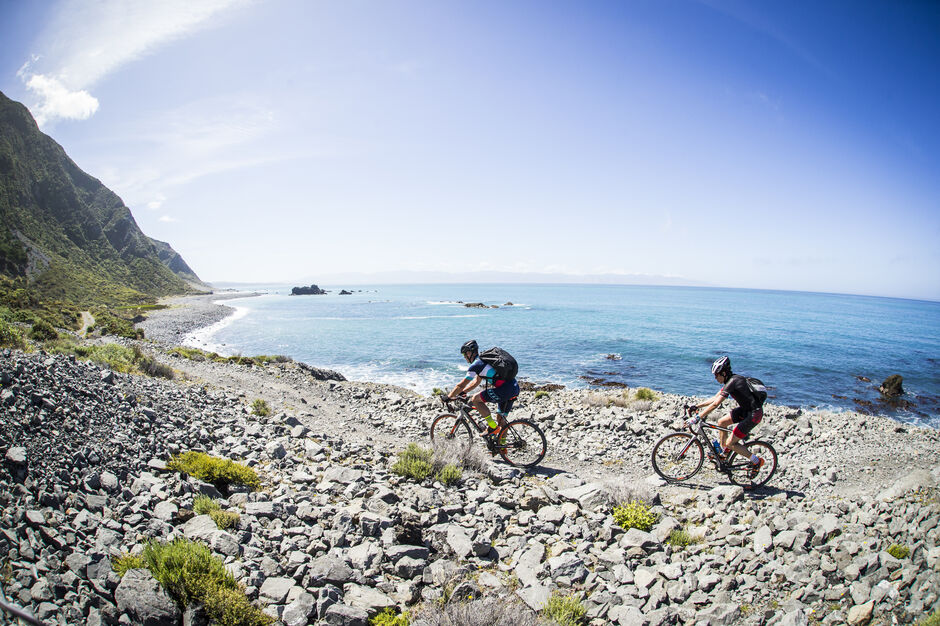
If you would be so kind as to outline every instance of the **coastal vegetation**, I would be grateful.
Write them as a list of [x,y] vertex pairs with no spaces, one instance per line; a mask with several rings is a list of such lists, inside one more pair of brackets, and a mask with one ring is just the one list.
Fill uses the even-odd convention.
[[274,623],[275,619],[265,614],[248,600],[243,589],[227,570],[223,561],[213,555],[205,544],[181,538],[170,542],[150,541],[140,555],[123,557],[114,563],[113,568],[123,578],[130,569],[146,568],[180,607],[184,608],[192,604],[201,604],[211,622],[220,626],[267,626]]
[[392,466],[391,471],[401,476],[419,481],[423,480],[433,475],[435,479],[447,485],[454,484],[462,478],[462,470],[455,464],[446,462],[436,455],[434,450],[423,448],[414,443],[410,443],[407,448],[399,453],[397,462]]
[[253,366],[264,366],[270,363],[288,363],[293,361],[290,357],[282,355],[258,355],[249,357],[238,355],[228,357],[222,356],[215,352],[210,352],[195,348],[189,347],[177,346],[170,349],[169,353],[198,362],[207,361],[222,363],[230,363]]
[[237,526],[240,519],[239,513],[227,511],[223,511],[218,503],[210,497],[205,495],[199,495],[194,499],[193,506],[193,511],[198,515],[209,515],[219,529],[224,530]]
[[88,360],[106,366],[116,372],[145,374],[149,376],[173,379],[175,375],[172,369],[156,360],[153,356],[145,352],[137,345],[127,346],[116,343],[92,344],[81,343],[70,336],[58,336],[42,345],[47,352],[58,354],[69,354],[83,360]]
[[251,408],[251,414],[258,416],[266,416],[270,414],[270,409],[267,403],[264,399],[260,398],[256,398],[252,403]]
[[563,594],[556,590],[550,596],[542,612],[542,617],[546,619],[551,623],[561,626],[580,626],[586,622],[586,616],[587,610],[576,595],[572,594],[568,595]]
[[624,529],[636,528],[643,531],[649,531],[658,520],[658,516],[645,501],[634,499],[623,503],[613,509],[613,516],[616,523]]
[[201,452],[190,451],[175,455],[168,461],[167,466],[168,470],[178,471],[212,484],[224,494],[228,492],[231,485],[243,485],[252,490],[260,489],[260,479],[252,468],[228,459],[217,458]]

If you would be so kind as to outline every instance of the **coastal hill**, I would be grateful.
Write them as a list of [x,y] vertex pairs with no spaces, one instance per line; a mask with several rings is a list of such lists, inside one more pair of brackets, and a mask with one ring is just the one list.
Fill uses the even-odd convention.
[[94,301],[128,302],[149,300],[155,297],[203,291],[209,289],[169,244],[153,240],[142,233],[129,210],[117,195],[76,165],[53,139],[41,132],[26,107],[0,93],[0,275],[13,279],[23,279],[43,298],[83,303]]

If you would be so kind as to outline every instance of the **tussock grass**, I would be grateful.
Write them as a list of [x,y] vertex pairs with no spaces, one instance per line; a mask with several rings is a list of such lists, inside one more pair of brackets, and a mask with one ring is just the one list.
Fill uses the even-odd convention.
[[145,352],[137,346],[130,347],[115,343],[97,344],[80,344],[70,336],[58,336],[44,343],[44,348],[49,352],[57,354],[71,354],[82,360],[88,360],[99,364],[121,373],[144,374],[154,377],[172,379],[176,376],[170,367],[158,362],[153,356]]
[[[181,608],[194,603],[202,603],[211,622],[221,626],[268,626],[274,623],[275,619],[265,614],[248,600],[243,589],[226,569],[222,560],[212,555],[208,547],[200,543],[181,538],[168,543],[150,542],[139,557],[130,557],[122,566],[132,563],[142,563]],[[123,572],[119,571],[115,563],[112,568],[123,576],[129,567],[124,568]]]
[[695,539],[686,531],[682,529],[678,529],[672,531],[666,539],[665,543],[666,543],[676,548],[684,548],[699,542]]
[[201,495],[194,498],[193,511],[198,515],[209,515],[216,524],[219,529],[224,530],[237,526],[240,520],[240,514],[228,511],[223,511],[218,503],[209,496]]
[[540,390],[536,392],[534,398],[537,400],[542,398],[545,397],[550,397],[550,393],[548,391]]
[[614,521],[624,529],[636,528],[643,531],[649,531],[658,520],[658,515],[652,511],[650,506],[646,503],[640,500],[631,500],[613,508]]
[[195,348],[183,347],[178,346],[169,350],[169,352],[194,361],[209,361],[223,363],[232,363],[253,366],[262,366],[268,363],[285,363],[294,361],[290,357],[283,355],[260,355],[248,357],[237,355],[229,357],[222,356],[215,352],[209,352]]
[[174,455],[167,463],[167,469],[182,472],[214,485],[223,493],[227,493],[230,485],[244,485],[253,490],[260,488],[260,481],[255,471],[251,468],[228,459],[217,458],[201,452],[190,451]]
[[940,609],[938,609],[922,620],[917,622],[917,626],[940,626]]
[[47,320],[39,319],[32,324],[29,335],[31,339],[42,342],[54,340],[58,338],[58,333],[52,325]]
[[637,400],[646,401],[654,401],[658,399],[658,395],[654,392],[648,388],[642,387],[636,390],[633,397]]
[[556,624],[559,626],[582,626],[586,621],[586,616],[587,610],[576,595],[564,595],[554,590],[541,613],[542,618],[548,620],[550,624]]
[[439,626],[445,624],[449,626],[538,626],[538,617],[520,601],[510,596],[502,598],[489,597],[467,602],[452,601],[443,604],[429,603],[416,608],[410,615],[410,626]]
[[146,565],[142,556],[138,555],[132,555],[128,553],[124,553],[112,562],[112,569],[122,577],[128,570],[144,568]]
[[270,408],[264,399],[257,398],[252,402],[251,409],[251,413],[258,416],[266,416],[270,414]]

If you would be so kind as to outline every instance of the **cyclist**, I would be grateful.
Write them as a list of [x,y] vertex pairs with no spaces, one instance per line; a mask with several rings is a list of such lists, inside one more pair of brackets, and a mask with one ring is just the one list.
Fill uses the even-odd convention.
[[[456,385],[446,398],[453,400],[459,394],[468,392],[482,382],[486,384],[485,388],[470,399],[473,406],[487,422],[490,428],[488,434],[495,434],[507,424],[506,417],[512,408],[514,402],[520,392],[519,386],[515,379],[509,380],[502,380],[498,378],[496,370],[490,365],[480,359],[478,345],[474,339],[463,344],[460,349],[461,354],[470,365],[467,370],[466,377]],[[491,413],[485,402],[496,403],[497,409],[496,416],[498,423],[491,420]]]
[[717,421],[718,425],[726,428],[735,424],[729,440],[729,433],[721,432],[720,437],[726,455],[731,449],[744,458],[751,458],[751,475],[755,477],[764,463],[764,459],[752,453],[739,442],[761,421],[763,416],[762,403],[752,392],[745,377],[732,373],[730,358],[724,355],[713,362],[711,370],[717,381],[723,386],[713,398],[689,407],[689,414],[704,408],[697,416],[689,420],[691,426],[715,410],[730,396],[739,404],[727,415],[722,417]]

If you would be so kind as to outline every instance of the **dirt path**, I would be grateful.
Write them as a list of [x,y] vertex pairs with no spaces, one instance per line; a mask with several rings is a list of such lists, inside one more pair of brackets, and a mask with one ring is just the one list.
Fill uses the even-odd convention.
[[81,327],[78,332],[81,337],[87,336],[88,329],[95,325],[95,319],[92,314],[88,311],[82,311],[81,314],[82,323]]

